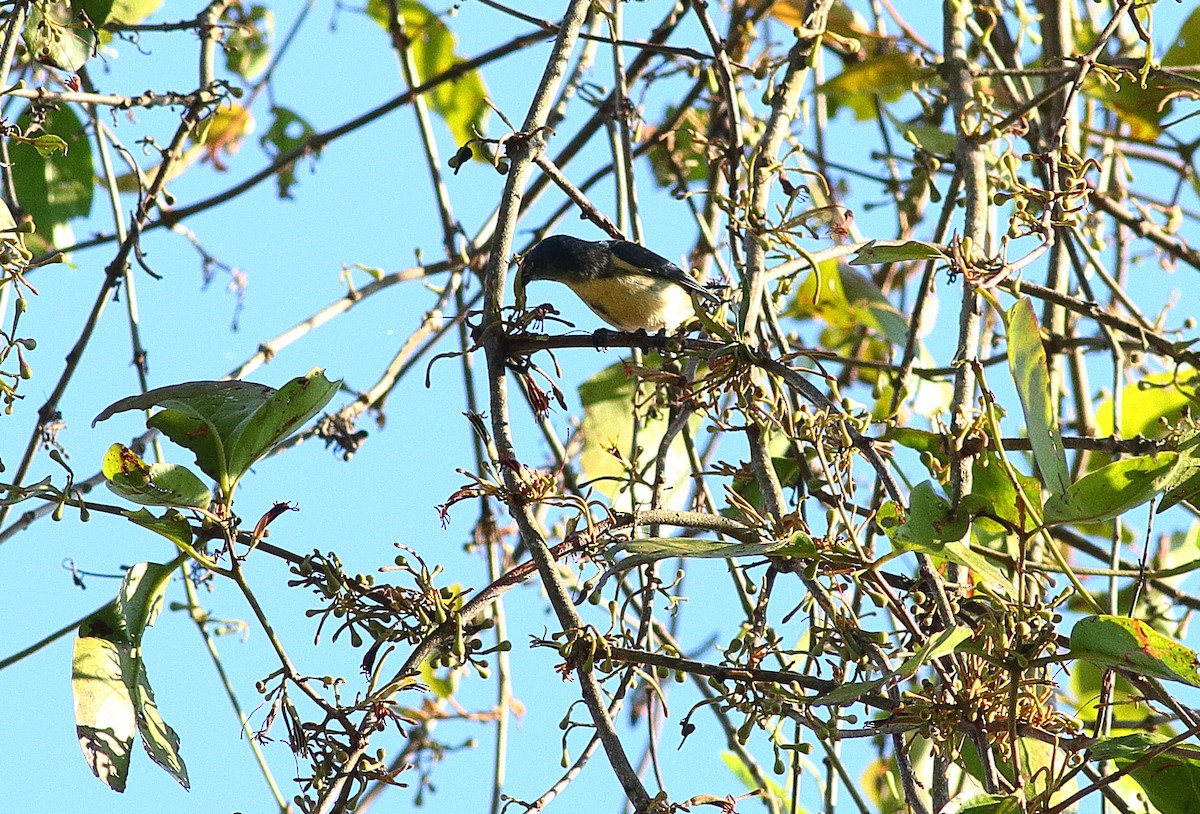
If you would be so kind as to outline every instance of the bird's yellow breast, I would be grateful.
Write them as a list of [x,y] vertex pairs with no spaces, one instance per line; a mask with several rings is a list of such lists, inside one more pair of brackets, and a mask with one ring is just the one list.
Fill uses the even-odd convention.
[[569,286],[584,303],[607,323],[622,331],[635,331],[641,328],[651,333],[663,330],[673,332],[682,324],[696,315],[690,295],[679,285],[645,275],[626,274],[579,281],[567,282]]

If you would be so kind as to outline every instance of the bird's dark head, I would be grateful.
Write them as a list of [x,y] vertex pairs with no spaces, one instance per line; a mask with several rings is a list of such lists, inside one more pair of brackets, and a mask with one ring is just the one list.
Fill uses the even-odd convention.
[[603,250],[596,244],[566,235],[555,235],[543,239],[526,254],[521,263],[520,277],[523,282],[546,280],[569,283],[592,277],[605,267]]

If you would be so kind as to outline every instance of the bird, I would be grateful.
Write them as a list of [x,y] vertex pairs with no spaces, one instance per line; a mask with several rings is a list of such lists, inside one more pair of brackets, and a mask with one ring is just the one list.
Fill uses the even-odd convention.
[[675,264],[638,244],[623,240],[588,241],[566,235],[553,235],[542,240],[524,255],[517,278],[518,303],[523,302],[525,285],[534,280],[548,280],[565,284],[595,313],[608,324],[624,332],[643,330],[648,333],[673,332],[695,317],[696,311],[693,295],[718,305],[722,300]]

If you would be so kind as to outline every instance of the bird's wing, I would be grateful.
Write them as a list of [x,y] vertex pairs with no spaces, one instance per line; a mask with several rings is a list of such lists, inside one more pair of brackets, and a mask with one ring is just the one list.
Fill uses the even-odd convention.
[[621,240],[609,241],[609,249],[618,260],[647,272],[665,277],[689,290],[701,295],[714,302],[720,302],[720,298],[672,262],[638,244]]

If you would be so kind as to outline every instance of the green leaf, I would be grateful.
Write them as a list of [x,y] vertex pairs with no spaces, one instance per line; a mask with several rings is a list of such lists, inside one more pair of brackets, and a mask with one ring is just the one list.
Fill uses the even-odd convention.
[[949,463],[946,435],[907,427],[891,427],[881,436],[884,440],[896,443],[922,454],[929,456],[943,464]]
[[149,757],[169,774],[185,789],[190,788],[187,770],[180,753],[180,740],[176,732],[165,722],[160,713],[151,688],[143,659],[136,658],[136,666],[131,662],[125,664],[126,681],[136,668],[137,681],[132,690],[137,716],[138,730],[142,737],[143,745]]
[[1073,626],[1070,638],[1071,656],[1105,667],[1121,667],[1136,674],[1200,686],[1200,659],[1195,651],[1155,630],[1148,624],[1139,620],[1118,616],[1097,615],[1083,618]]
[[1031,301],[1023,297],[1006,314],[1009,367],[1015,383],[1026,420],[1027,432],[1038,469],[1053,495],[1062,495],[1070,485],[1070,477],[1055,405],[1051,400],[1049,372],[1039,327]]
[[83,636],[75,640],[72,664],[72,686],[77,734],[86,760],[93,773],[116,792],[124,791],[127,779],[133,741],[137,730],[137,714],[130,691],[123,678],[123,647],[104,638]]
[[[655,180],[660,187],[675,189],[704,182],[708,178],[709,168],[708,150],[706,139],[709,126],[710,109],[706,106],[692,106],[682,114],[665,138],[649,139],[653,145],[648,155]],[[668,106],[663,117],[664,122],[675,121],[678,114],[678,107]],[[656,127],[656,133],[661,133],[663,125]]]
[[163,431],[170,439],[195,453],[197,465],[212,478],[224,483],[229,471],[227,445],[228,438],[261,404],[273,391],[267,386],[246,382],[194,382],[151,390],[142,395],[122,400],[109,407],[105,413],[134,409],[149,409],[157,404],[164,408],[147,420],[147,426]]
[[813,558],[819,554],[816,545],[808,535],[798,532],[786,540],[773,540],[751,543],[733,543],[682,537],[649,537],[618,543],[606,552],[610,557],[623,552],[636,556],[622,560],[622,567],[670,558],[715,558],[730,559],[749,556],[767,556]]
[[901,681],[914,675],[921,666],[932,660],[953,653],[956,646],[971,636],[971,629],[966,626],[958,626],[933,634],[926,643],[902,663],[892,675],[863,682],[846,683],[810,702],[814,705],[830,705],[851,703],[892,681]]
[[457,690],[460,680],[460,672],[454,669],[445,669],[444,675],[439,675],[427,659],[420,665],[420,680],[422,684],[429,688],[435,697],[442,700],[452,697]]
[[[641,483],[631,486],[628,471],[633,422],[634,382],[625,369],[624,363],[619,362],[599,371],[579,386],[579,395],[585,413],[578,433],[583,445],[580,455],[580,466],[583,474],[593,488],[609,498],[615,506],[630,508],[630,489],[636,503],[643,504],[651,497],[648,485]],[[675,507],[685,496],[690,468],[686,449],[681,434],[668,448],[664,474],[667,487],[663,506]],[[637,461],[632,462],[636,471],[641,472],[655,457],[668,425],[666,410],[659,410],[654,415],[643,418],[637,437],[641,452]],[[656,357],[647,357],[644,362],[648,367],[656,364]]]
[[[787,449],[788,443],[787,439],[781,435],[774,435],[770,443],[773,450],[777,447],[784,451],[784,455],[771,455],[771,464],[775,470],[779,484],[785,488],[799,487],[801,478],[804,474],[791,451]],[[761,512],[765,504],[764,497],[758,481],[749,470],[743,469],[734,473],[729,488],[752,507]],[[731,506],[726,506],[721,512],[727,516],[736,518],[740,516],[739,512]]]
[[[479,72],[473,70],[450,82],[442,83],[432,93],[432,107],[445,121],[456,143],[463,144],[480,134],[486,133],[486,124],[491,109],[486,103],[487,92]],[[422,5],[411,0],[404,0],[401,5],[418,67],[419,82],[424,82],[464,61],[454,54],[456,39],[440,19]]]
[[871,240],[857,250],[856,254],[847,262],[851,265],[869,265],[935,259],[948,257],[941,247],[934,243],[913,240],[907,241],[887,241]]
[[125,624],[116,609],[116,600],[114,599],[81,622],[78,631],[80,637],[89,637],[102,638],[118,644],[128,644],[129,640]]
[[1151,87],[1142,88],[1136,74],[1118,69],[1102,69],[1107,79],[1103,79],[1098,76],[1089,76],[1082,87],[1087,95],[1100,101],[1104,107],[1112,111],[1124,124],[1128,125],[1134,138],[1153,141],[1158,137],[1163,114],[1167,108],[1163,107],[1165,95],[1162,89]]
[[[1120,770],[1128,770],[1128,774],[1142,788],[1148,801],[1161,814],[1196,814],[1196,801],[1200,799],[1200,749],[1190,744],[1179,744],[1164,751],[1161,746],[1170,739],[1157,733],[1139,732],[1112,738],[1099,740],[1089,749],[1088,758],[1095,761],[1112,760]],[[1132,764],[1150,754],[1156,755],[1136,768],[1128,769]]]
[[147,509],[141,509],[134,512],[126,512],[125,516],[133,522],[158,534],[170,540],[181,548],[191,548],[193,540],[193,535],[190,525],[185,517],[178,511],[170,508],[161,518],[154,515]]
[[109,20],[115,5],[114,0],[72,0],[71,5],[78,11],[83,13],[93,26],[99,27]]
[[735,777],[749,792],[761,794],[764,798],[773,800],[778,804],[774,810],[789,810],[794,811],[798,814],[807,814],[806,810],[802,808],[791,809],[784,806],[789,799],[786,789],[775,782],[769,777],[762,778],[767,782],[764,788],[759,781],[760,775],[756,775],[742,757],[732,751],[722,751],[720,757],[722,761]]
[[[302,117],[288,108],[277,106],[271,108],[272,123],[261,138],[260,143],[272,160],[303,146],[316,134],[316,130]],[[276,175],[278,195],[283,199],[290,199],[292,187],[296,184],[295,161],[280,168]],[[309,153],[310,160],[314,160],[319,153],[314,150]]]
[[1168,67],[1188,66],[1197,64],[1200,60],[1200,7],[1197,7],[1182,24],[1170,47],[1163,56],[1162,65]]
[[1178,425],[1184,409],[1200,400],[1197,387],[1200,383],[1196,371],[1185,368],[1177,371],[1146,375],[1140,380],[1125,387],[1121,392],[1121,427],[1114,426],[1114,403],[1111,397],[1104,399],[1097,407],[1096,414],[1097,436],[1107,436],[1116,433],[1123,438],[1143,437],[1152,438],[1162,437],[1170,427]]
[[207,508],[212,500],[211,491],[198,477],[185,467],[179,465],[162,463],[148,464],[132,450],[118,443],[111,446],[104,458],[102,469],[109,489],[120,496],[143,505],[179,507]]
[[843,285],[839,265],[835,259],[820,261],[797,288],[793,300],[787,308],[786,315],[795,318],[807,318],[813,316],[819,316],[834,324],[839,324],[833,321],[843,319],[849,321],[849,317],[845,315],[849,305]]
[[73,73],[78,71],[92,55],[96,43],[95,34],[80,18],[69,3],[44,1],[30,4],[24,32],[25,44],[32,58],[45,65]]
[[[254,117],[250,110],[244,106],[231,102],[225,102],[215,109],[210,109],[191,129],[188,135],[194,146],[202,146],[200,156],[213,163],[216,168],[223,171],[222,154],[235,154],[246,137],[253,133],[256,127]],[[188,158],[191,152],[186,150],[179,163]]]
[[58,136],[49,134],[44,134],[33,138],[27,139],[14,137],[14,140],[30,144],[43,158],[50,156],[57,152],[68,153],[68,146],[67,142]]
[[[895,349],[905,347],[912,329],[907,316],[896,308],[870,277],[851,267],[839,264],[834,259],[819,263],[802,281],[785,311],[786,316],[799,319],[815,317],[824,321],[830,328],[820,335],[820,344],[829,350],[867,358],[887,359]],[[910,378],[907,386],[912,388],[907,402],[923,414],[933,415],[944,411],[950,400],[952,389],[948,383]],[[882,419],[890,408],[891,397],[890,382],[870,371],[863,371],[864,379],[877,383],[877,409]],[[917,343],[917,359],[919,365],[933,365],[932,358],[921,342]],[[868,342],[864,345],[864,331]]]
[[152,624],[162,608],[165,591],[174,568],[162,564],[141,562],[127,570],[116,600],[83,622],[75,646],[72,681],[75,700],[77,732],[86,758],[94,773],[118,792],[125,788],[134,733],[140,730],[146,752],[184,787],[188,788],[187,770],[179,754],[179,738],[160,716],[147,675],[140,646],[146,628]]
[[8,204],[0,199],[0,254],[7,258],[5,262],[21,261],[27,262],[33,258],[33,254],[26,246],[25,233],[17,229],[16,221]]
[[1104,691],[1106,669],[1086,661],[1076,660],[1071,666],[1069,683],[1063,698],[1072,708],[1076,716],[1085,720],[1103,713],[1102,705],[1119,704],[1125,711],[1121,720],[1134,728],[1151,728],[1154,710],[1140,704],[1143,695],[1132,686],[1126,678],[1117,673],[1109,691]]
[[247,80],[252,80],[262,72],[269,62],[274,31],[274,16],[271,10],[261,5],[253,5],[248,10],[238,3],[228,9],[229,21],[232,27],[225,40],[224,49],[227,69]]
[[877,521],[896,549],[926,554],[939,563],[951,562],[966,567],[985,582],[991,590],[1015,596],[1015,589],[1006,575],[983,556],[960,541],[967,534],[973,514],[988,506],[987,500],[977,495],[967,496],[960,504],[958,512],[952,512],[949,501],[937,493],[932,482],[926,481],[913,488],[910,497],[910,506],[906,513],[891,500],[884,504],[877,515]]
[[[1087,749],[1087,759],[1091,761],[1124,761],[1128,763],[1138,760],[1157,747],[1160,747],[1170,739],[1158,733],[1146,732],[1138,732],[1110,738],[1099,738]],[[1165,755],[1176,751],[1182,759],[1200,759],[1200,750],[1194,746],[1180,743]]]
[[[1060,748],[1032,737],[1018,737],[1015,743],[996,750],[993,756],[996,767],[1004,778],[1014,785],[1020,780],[1025,799],[1043,799],[1057,803],[1074,793],[1078,787],[1077,782],[1069,776],[1069,755]],[[967,739],[963,744],[961,758],[963,768],[976,779],[982,781],[986,774],[977,749],[973,741]],[[985,804],[981,810],[990,810]]]
[[1026,509],[1026,505],[1018,496],[1018,485],[1033,506],[1042,506],[1042,484],[1038,478],[1024,474],[1013,467],[1017,483],[1013,483],[999,453],[991,449],[986,449],[972,460],[972,496],[986,505],[987,514],[1004,521],[1014,527],[1026,531],[1032,530],[1033,524]]
[[162,6],[164,0],[114,0],[109,20],[118,21],[128,24],[138,23],[146,19]]
[[928,124],[901,122],[889,113],[888,117],[903,134],[906,140],[930,154],[945,157],[952,156],[957,146],[958,140],[956,136],[946,132],[935,126]]
[[1086,475],[1070,486],[1064,494],[1051,496],[1044,507],[1043,520],[1047,525],[1099,521],[1113,518],[1147,502],[1171,483],[1180,461],[1180,454],[1173,452],[1166,452],[1118,460]]
[[165,592],[174,570],[171,566],[148,562],[139,562],[127,570],[115,602],[115,611],[126,637],[126,642],[135,648],[139,647],[146,628],[153,625],[162,608]]
[[10,208],[7,203],[0,199],[0,240],[8,241],[12,241],[22,236],[17,230],[17,224]]
[[[173,441],[195,453],[197,466],[221,485],[223,491],[238,479],[229,464],[229,444],[244,424],[274,391],[264,385],[246,382],[196,382],[178,387],[189,387],[197,385],[212,386],[207,392],[193,395],[161,394],[163,399],[157,403],[164,408],[147,420],[147,426],[160,430]],[[160,388],[144,394],[148,398],[170,388]],[[124,409],[147,409],[152,403],[135,405]]]
[[256,462],[277,445],[298,430],[327,404],[338,391],[341,381],[329,381],[321,370],[313,370],[308,375],[291,380],[269,398],[242,426],[241,432],[232,439],[230,458],[230,471],[238,478]]
[[[415,0],[399,0],[399,8],[403,18],[409,46],[416,68],[416,82],[420,84],[464,61],[455,55],[456,38],[439,17]],[[486,103],[487,92],[479,73],[473,70],[451,81],[440,84],[429,95],[431,108],[443,118],[457,144],[464,144],[485,131],[490,108]],[[382,0],[368,0],[366,13],[386,31],[390,31],[387,6]]]
[[908,317],[895,308],[882,291],[871,278],[851,268],[839,268],[839,275],[844,295],[851,308],[850,316],[857,321],[870,327],[897,347],[904,347],[908,337],[909,327]]
[[1180,462],[1173,476],[1164,487],[1164,494],[1156,509],[1156,513],[1160,513],[1177,504],[1186,501],[1194,506],[1200,496],[1200,432],[1195,432],[1179,443]]
[[[94,173],[92,155],[83,124],[69,105],[64,104],[48,110],[41,126],[42,136],[30,136],[31,140],[51,135],[65,142],[70,148],[44,156],[33,143],[13,142],[10,147],[13,181],[21,205],[30,213],[38,227],[37,236],[45,247],[65,245],[75,242],[69,223],[74,218],[87,216],[90,212],[93,198]],[[23,132],[28,133],[31,126],[30,112],[27,107],[16,122]]]
[[937,564],[953,563],[968,568],[991,592],[1014,596],[1018,593],[1008,577],[985,557],[960,541],[949,541],[936,544],[921,545],[914,543],[899,543],[901,549],[927,554]]
[[885,102],[895,102],[918,86],[936,79],[936,72],[933,68],[925,66],[918,57],[910,53],[898,51],[889,51],[852,64],[835,77],[817,87],[816,92],[824,94],[828,99],[832,113],[842,106],[851,107],[857,120],[864,121],[876,116],[876,100],[881,97]]
[[745,556],[764,556],[772,545],[776,545],[775,541],[755,543],[728,543],[717,541],[678,537],[648,537],[619,543],[609,550],[610,555],[622,552],[639,555],[639,560],[645,562],[675,557],[692,558],[735,558]]
[[939,542],[961,539],[968,530],[970,518],[953,514],[949,501],[937,493],[932,481],[924,481],[912,489],[908,511],[900,523],[887,532],[892,541],[923,547]]
[[141,732],[144,746],[148,754],[186,789],[189,785],[186,767],[179,753],[179,737],[159,714],[143,663],[132,646],[111,641],[105,638],[84,636],[76,639],[72,669],[72,685],[75,702],[76,729],[85,757],[94,774],[116,791],[123,791],[126,785],[133,742],[136,732]]
[[818,317],[831,326],[856,331],[865,327],[886,338],[892,345],[903,347],[907,340],[909,326],[907,318],[895,308],[870,278],[853,269],[839,266],[833,261],[821,263],[799,286],[785,314],[795,318]]
[[788,539],[777,541],[771,549],[767,552],[770,556],[803,558],[810,559],[818,557],[821,553],[812,537],[803,532],[798,531],[791,534]]
[[[1085,92],[1101,101],[1129,126],[1135,138],[1153,141],[1159,137],[1163,120],[1172,115],[1174,98],[1194,98],[1197,88],[1195,80],[1188,76],[1163,70],[1152,64],[1146,67],[1144,77],[1141,68],[1131,71],[1099,66],[1105,76],[1118,83],[1117,87],[1097,76],[1090,76],[1084,87]],[[1185,21],[1176,36],[1168,41],[1173,42],[1161,61],[1162,68],[1193,65],[1200,59],[1200,9],[1195,9]]]
[[964,801],[958,809],[958,814],[1014,814],[1021,810],[1021,801],[1017,796],[1013,795],[979,794]]
[[320,370],[313,370],[306,376],[296,378],[277,391],[261,384],[237,381],[193,382],[159,388],[118,401],[100,412],[93,424],[122,411],[150,409],[155,406],[164,408],[147,420],[147,427],[160,429],[172,440],[195,453],[197,466],[219,483],[223,494],[228,494],[249,468],[321,409],[336,394],[340,381],[329,381]]

